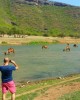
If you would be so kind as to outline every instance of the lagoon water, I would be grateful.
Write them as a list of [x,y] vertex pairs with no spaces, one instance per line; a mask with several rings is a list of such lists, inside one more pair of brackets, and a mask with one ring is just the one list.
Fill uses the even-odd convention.
[[77,48],[74,48],[72,43],[71,45],[70,43],[71,51],[69,52],[63,52],[63,48],[65,48],[66,44],[50,44],[49,46],[48,44],[48,49],[43,49],[42,51],[41,45],[27,45],[11,46],[0,46],[0,65],[4,64],[3,63],[3,59],[5,56],[3,53],[5,51],[9,48],[11,47],[15,49],[15,54],[7,55],[6,55],[7,58],[7,56],[11,59],[15,60],[18,64],[20,68],[18,69],[20,70],[14,71],[13,76],[14,76],[14,80],[17,82],[22,81],[29,81],[45,79],[49,78],[62,77],[72,74],[75,74],[80,73],[80,46],[79,44]]

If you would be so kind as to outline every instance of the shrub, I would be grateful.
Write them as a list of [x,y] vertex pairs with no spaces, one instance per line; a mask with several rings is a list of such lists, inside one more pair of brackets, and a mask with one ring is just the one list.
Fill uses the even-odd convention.
[[50,36],[46,33],[44,33],[43,36],[47,37]]
[[1,44],[7,44],[7,42],[6,41],[2,41]]

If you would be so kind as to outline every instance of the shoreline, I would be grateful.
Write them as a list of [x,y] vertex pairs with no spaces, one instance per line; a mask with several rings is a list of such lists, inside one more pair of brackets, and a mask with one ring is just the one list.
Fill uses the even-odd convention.
[[76,77],[80,76],[80,73],[76,73],[78,74],[71,74],[63,77],[59,77],[47,78],[36,80],[27,80],[29,81],[26,80],[15,82],[17,85],[18,86],[30,85],[42,83],[48,81],[60,80],[64,80],[65,78],[65,80],[69,78]]
[[42,42],[40,43],[55,43],[53,44],[58,43],[64,44],[66,43],[70,43],[73,44],[71,43],[75,44],[73,43],[78,44],[80,43],[80,38],[76,38],[66,37],[62,38],[58,37],[50,37],[36,36],[27,36],[23,38],[17,38],[11,37],[7,37],[3,36],[5,37],[0,37],[0,45],[16,45],[29,44],[32,42],[38,43]]

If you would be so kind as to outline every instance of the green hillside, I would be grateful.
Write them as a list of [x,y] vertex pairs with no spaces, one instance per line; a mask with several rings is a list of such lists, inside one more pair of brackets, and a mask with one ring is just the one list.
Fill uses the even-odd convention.
[[[22,34],[35,35],[52,36],[73,36],[80,37],[79,32],[80,34],[80,8],[78,7],[72,7],[68,6],[64,7],[56,6],[44,5],[42,6],[30,5],[18,3],[14,2],[17,0],[0,0],[0,31],[1,31],[0,33],[2,33],[15,34],[13,33]],[[12,22],[16,23],[15,24],[15,25],[11,23]]]
[[0,0],[0,27],[8,27],[6,28],[11,27],[10,22],[12,18],[12,14],[11,11],[12,13],[11,8],[11,2],[10,1],[12,0]]
[[12,7],[12,0],[0,0],[0,34],[4,34],[8,33],[11,28],[13,27],[11,23],[11,22],[14,18],[14,16],[12,12],[13,12]]

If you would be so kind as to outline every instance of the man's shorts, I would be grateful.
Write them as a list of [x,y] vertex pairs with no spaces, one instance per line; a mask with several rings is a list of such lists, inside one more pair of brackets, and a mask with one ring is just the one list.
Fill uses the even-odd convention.
[[15,93],[16,91],[16,89],[14,81],[9,81],[11,82],[2,83],[2,93],[6,93],[8,90],[12,93]]

